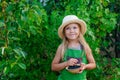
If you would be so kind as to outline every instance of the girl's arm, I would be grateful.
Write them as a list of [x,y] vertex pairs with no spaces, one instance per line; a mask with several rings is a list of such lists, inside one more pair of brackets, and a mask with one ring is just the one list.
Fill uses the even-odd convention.
[[96,64],[93,56],[92,53],[86,53],[87,61],[88,59],[88,64],[85,65],[85,69],[89,69],[87,70],[94,69],[96,66]]
[[59,46],[57,50],[56,54],[52,62],[51,69],[54,71],[59,71],[63,69],[67,66],[67,62],[64,62],[60,63],[62,57],[61,54],[61,49],[62,51],[61,46]]

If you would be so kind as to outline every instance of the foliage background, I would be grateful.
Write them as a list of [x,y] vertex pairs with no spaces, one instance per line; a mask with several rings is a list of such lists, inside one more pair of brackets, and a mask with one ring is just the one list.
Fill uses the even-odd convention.
[[74,0],[51,0],[39,2],[39,0],[0,0],[0,75],[0,79],[3,80],[26,80],[24,79],[33,80],[56,80],[59,73],[51,71],[51,62],[55,54],[56,50],[58,46],[61,42],[60,38],[58,37],[57,30],[60,25],[62,22],[62,20],[65,15],[72,14],[76,15],[86,21],[87,25],[87,32],[85,35],[85,37],[91,48],[92,48],[94,57],[96,61],[97,67],[97,68],[88,72],[87,76],[88,80],[118,80],[120,77],[120,59],[117,57],[120,57],[119,53],[120,49],[120,13],[120,1],[118,0],[77,0],[75,3]]

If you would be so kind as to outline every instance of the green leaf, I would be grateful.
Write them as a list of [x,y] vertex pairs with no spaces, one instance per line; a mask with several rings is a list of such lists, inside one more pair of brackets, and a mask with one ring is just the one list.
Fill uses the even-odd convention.
[[26,69],[26,65],[22,63],[18,63],[19,67],[20,67],[25,70]]
[[25,58],[26,58],[26,53],[23,51],[21,51],[22,56]]
[[92,38],[95,42],[95,37],[93,32],[91,31],[88,32],[88,33]]
[[19,41],[20,39],[21,38],[15,37],[11,37],[12,40]]
[[32,34],[36,35],[37,34],[37,30],[35,26],[34,27],[33,25],[29,27]]
[[7,73],[11,70],[10,69],[9,67],[5,67],[3,71],[4,74],[9,74]]
[[4,53],[5,47],[2,47],[2,55],[4,55]]
[[26,58],[26,53],[20,49],[18,48],[12,50],[20,56]]
[[19,49],[14,49],[12,50],[20,56],[21,55]]
[[13,68],[16,64],[16,62],[15,62],[11,64],[11,68]]
[[4,22],[1,22],[0,20],[0,27],[1,27],[5,26]]

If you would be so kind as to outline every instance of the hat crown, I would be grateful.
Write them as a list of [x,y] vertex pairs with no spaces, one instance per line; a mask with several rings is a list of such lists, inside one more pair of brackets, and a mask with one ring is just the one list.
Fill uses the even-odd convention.
[[66,23],[66,22],[78,19],[78,17],[74,15],[69,15],[65,17],[64,18],[62,22],[62,24]]

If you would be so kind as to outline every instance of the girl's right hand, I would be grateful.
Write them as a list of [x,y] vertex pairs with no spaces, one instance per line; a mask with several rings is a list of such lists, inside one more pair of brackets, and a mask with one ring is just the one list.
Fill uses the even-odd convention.
[[70,58],[67,62],[67,65],[70,66],[75,66],[73,65],[77,64],[78,60],[74,58]]

